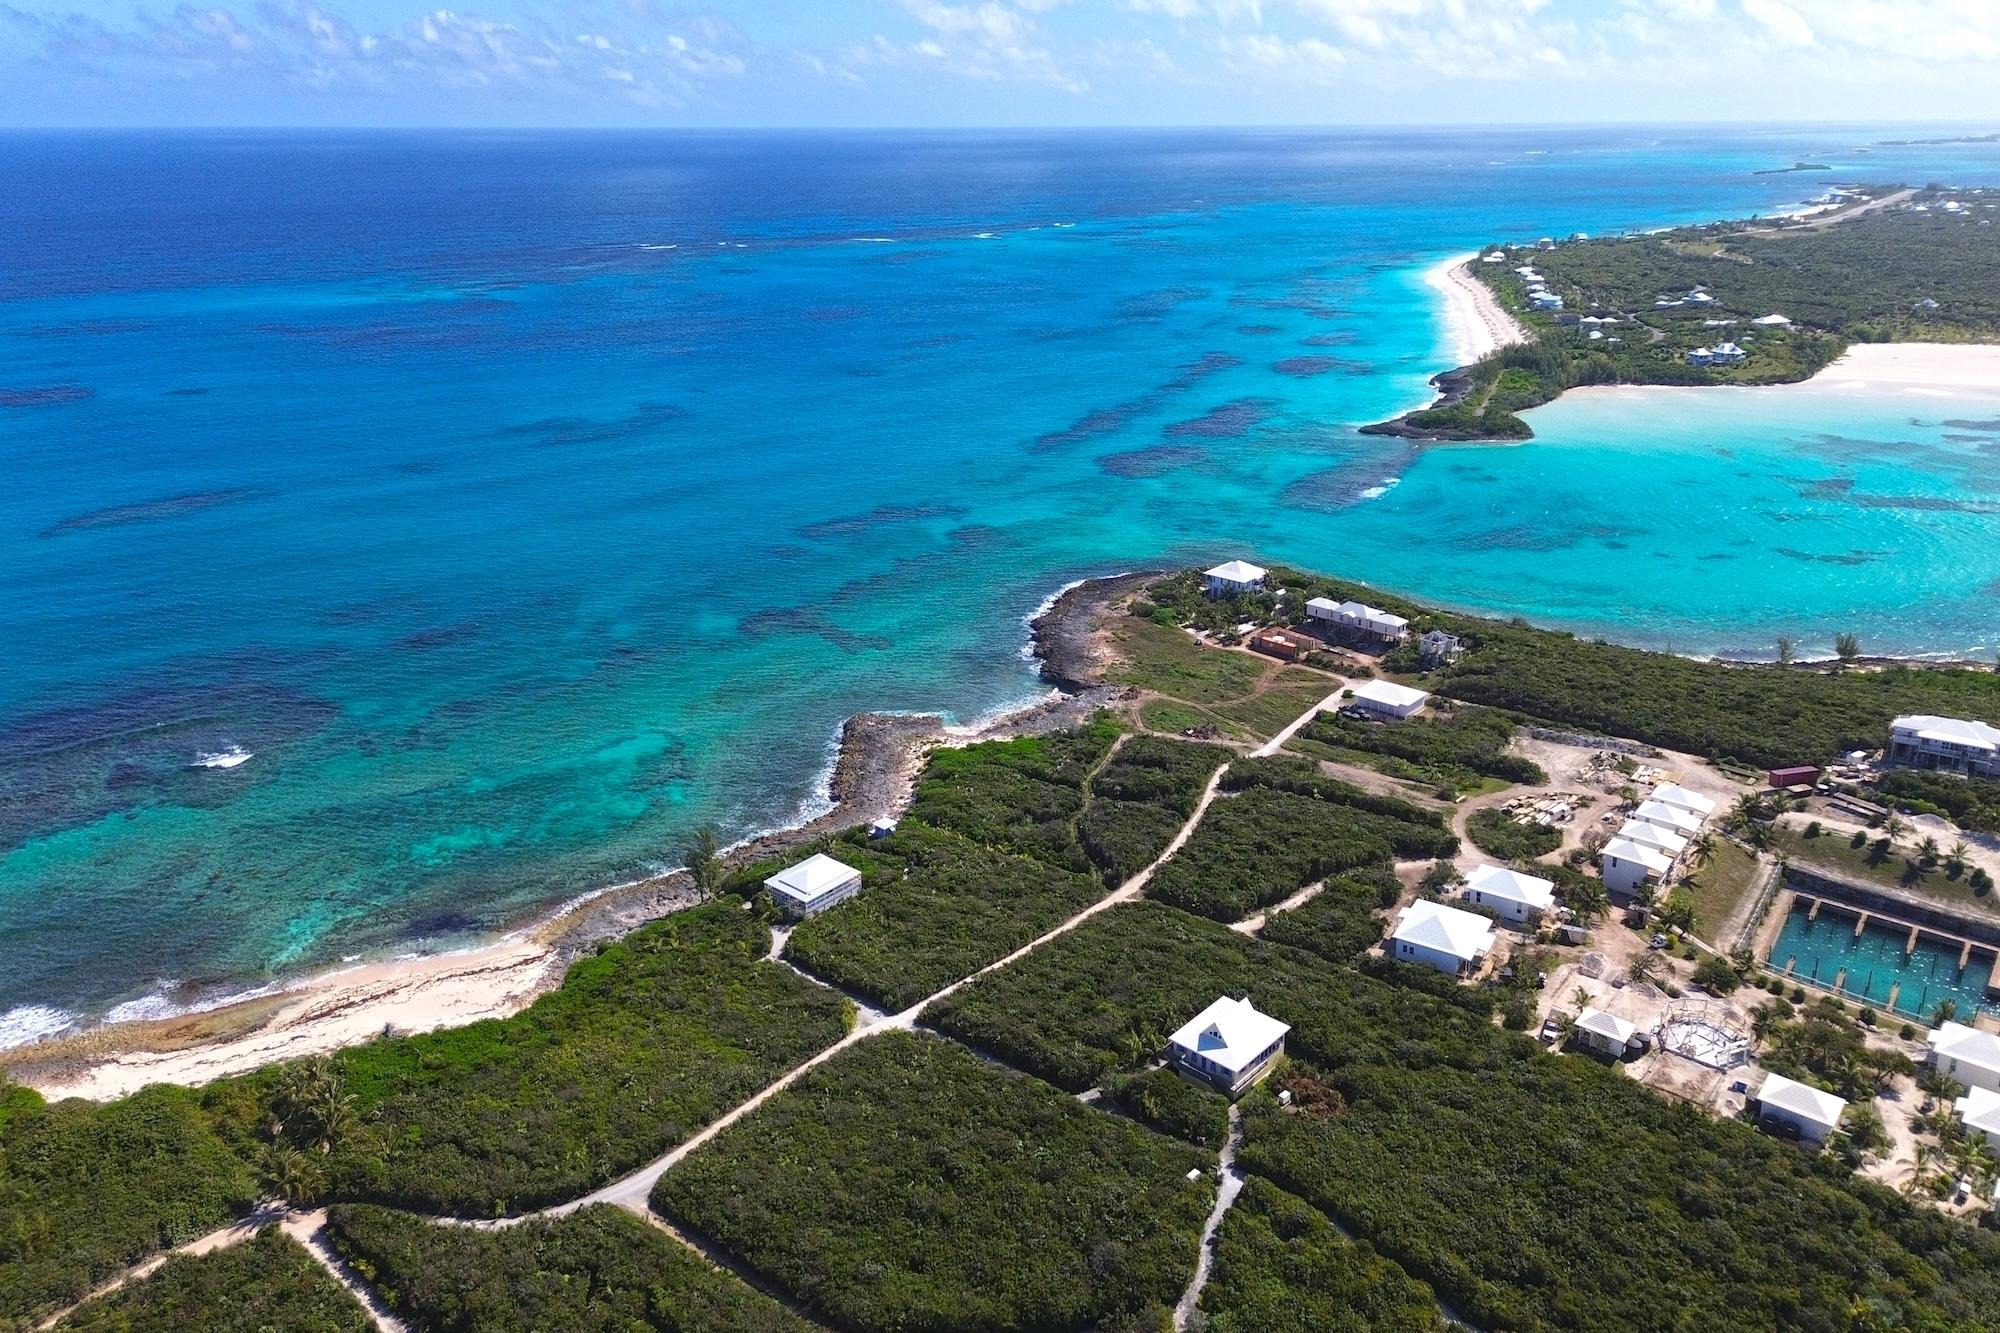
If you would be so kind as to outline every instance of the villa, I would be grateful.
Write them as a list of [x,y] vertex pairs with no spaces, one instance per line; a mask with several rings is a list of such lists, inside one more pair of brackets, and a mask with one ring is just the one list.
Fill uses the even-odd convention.
[[1712,349],[1711,358],[1714,364],[1738,364],[1747,358],[1748,353],[1732,341],[1719,344]]
[[1306,603],[1308,618],[1362,633],[1387,642],[1400,642],[1407,636],[1409,624],[1407,619],[1352,600],[1337,603],[1328,598],[1313,598]]
[[1482,916],[1421,898],[1400,913],[1387,950],[1390,958],[1432,967],[1449,975],[1464,977],[1477,971],[1481,961],[1491,953],[1495,938],[1494,925]]
[[1847,1103],[1843,1098],[1771,1072],[1766,1078],[1755,1100],[1758,1125],[1792,1130],[1801,1139],[1817,1144],[1822,1143],[1836,1130]]
[[1703,820],[1712,816],[1717,808],[1715,801],[1676,784],[1668,783],[1655,788],[1652,794],[1653,800],[1687,810]]
[[1948,1021],[1939,1025],[1927,1037],[1928,1063],[1940,1072],[1974,1089],[1981,1089],[2000,1094],[2000,1037],[1957,1022]]
[[1638,806],[1629,818],[1657,826],[1685,838],[1693,838],[1702,828],[1702,818],[1688,809],[1657,800],[1649,799]]
[[1451,662],[1461,655],[1464,647],[1463,642],[1458,636],[1443,630],[1431,630],[1422,635],[1419,641],[1420,662],[1428,668]]
[[2000,730],[1984,722],[1927,715],[1906,715],[1892,720],[1890,741],[1885,760],[1889,765],[1987,778],[2000,777]]
[[1587,1007],[1577,1016],[1571,1037],[1578,1047],[1615,1059],[1624,1057],[1638,1033],[1637,1025],[1596,1008]]
[[1562,296],[1546,291],[1530,296],[1530,304],[1537,311],[1561,311],[1565,305]]
[[1955,1100],[1954,1107],[1966,1130],[1983,1134],[1995,1151],[2000,1151],[2000,1094],[1982,1087],[1974,1087],[1964,1096]]
[[1219,998],[1173,1033],[1168,1041],[1166,1055],[1169,1062],[1184,1073],[1234,1097],[1267,1075],[1282,1053],[1289,1026],[1256,1010],[1247,999],[1237,1000],[1226,996]]
[[857,894],[863,885],[861,872],[823,853],[816,854],[766,879],[763,884],[784,916],[794,919],[817,914]]
[[1554,908],[1553,882],[1549,880],[1490,865],[1479,865],[1466,876],[1467,887],[1464,897],[1467,902],[1493,910],[1506,920],[1519,924],[1534,924]]
[[1754,325],[1769,327],[1790,327],[1793,321],[1781,314],[1773,313],[1751,320]]
[[1689,364],[1706,366],[1714,363],[1714,354],[1711,348],[1704,346],[1689,350],[1686,354],[1686,359]]
[[1241,560],[1232,560],[1205,571],[1205,591],[1209,597],[1240,594],[1262,590],[1268,571],[1263,568]]
[[1378,679],[1372,679],[1354,689],[1351,702],[1353,706],[1384,719],[1401,720],[1411,716],[1423,708],[1430,696],[1424,691]]
[[1601,853],[1600,875],[1608,891],[1628,899],[1639,896],[1643,886],[1650,882],[1663,881],[1672,868],[1672,861],[1664,853],[1619,835],[1606,844]]

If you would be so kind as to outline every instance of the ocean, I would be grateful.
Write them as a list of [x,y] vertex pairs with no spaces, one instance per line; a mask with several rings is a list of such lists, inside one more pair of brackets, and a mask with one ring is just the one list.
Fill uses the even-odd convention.
[[[1868,651],[1992,653],[2000,617],[2000,402],[1698,394],[1640,405],[1586,394],[1535,413],[1533,444],[1419,450],[1352,429],[1422,402],[1449,355],[1426,265],[1493,240],[1641,228],[1791,207],[1840,179],[2000,184],[2000,144],[1883,145],[1941,132],[1601,130],[1295,133],[457,134],[231,133],[0,135],[0,676],[0,1042],[204,1001],[354,958],[463,945],[579,893],[666,865],[699,823],[739,837],[814,809],[841,719],[858,710],[939,710],[962,722],[1035,696],[1022,620],[1067,579],[1244,554],[1334,571],[1415,596],[1680,651],[1764,651],[1781,631],[1812,647],[1852,629]],[[1835,172],[1758,175],[1806,158]]]

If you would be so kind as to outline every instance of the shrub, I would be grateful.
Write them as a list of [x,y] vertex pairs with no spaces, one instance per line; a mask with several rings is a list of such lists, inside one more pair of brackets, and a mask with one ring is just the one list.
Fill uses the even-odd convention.
[[1205,1148],[1220,1149],[1227,1135],[1228,1099],[1167,1067],[1110,1079],[1105,1087],[1110,1100],[1144,1123],[1170,1135]]
[[1474,845],[1497,859],[1508,862],[1527,862],[1555,851],[1562,843],[1562,832],[1550,826],[1518,823],[1502,809],[1489,808],[1474,812],[1467,821],[1467,833]]
[[1723,957],[1711,954],[1703,957],[1694,970],[1693,981],[1716,995],[1727,995],[1734,992],[1740,984],[1741,979],[1735,968]]
[[304,1333],[370,1333],[375,1327],[366,1310],[302,1247],[274,1227],[267,1227],[248,1241],[201,1256],[175,1255],[153,1274],[85,1306],[61,1323],[65,1333],[265,1333],[279,1329]]
[[1394,874],[1386,869],[1359,870],[1328,880],[1323,890],[1302,906],[1270,916],[1261,932],[1261,937],[1274,943],[1293,945],[1337,962],[1350,960],[1380,941],[1385,926],[1377,911],[1394,904],[1402,889]]
[[1102,760],[1119,734],[1116,723],[1102,716],[1077,731],[940,749],[932,754],[914,790],[908,815],[932,826],[958,832],[972,841],[1033,857],[1065,869],[1086,873],[1091,865],[1075,841],[1073,825],[1085,805],[1084,784],[1092,769]]
[[1547,774],[1531,760],[1509,752],[1515,724],[1501,713],[1475,707],[1461,707],[1448,715],[1412,718],[1387,725],[1346,719],[1334,714],[1323,714],[1301,731],[1304,738],[1340,748],[1395,757],[1410,765],[1419,779],[1446,782],[1447,789],[1472,787],[1484,776],[1516,783],[1546,782]]

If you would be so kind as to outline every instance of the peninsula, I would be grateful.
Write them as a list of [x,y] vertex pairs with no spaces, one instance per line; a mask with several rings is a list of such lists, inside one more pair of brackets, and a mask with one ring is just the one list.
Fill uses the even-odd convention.
[[[1505,316],[1522,334],[1470,345],[1483,354],[1433,379],[1441,394],[1432,406],[1362,428],[1363,433],[1432,441],[1512,441],[1534,434],[1520,414],[1578,386],[1750,386],[1795,383],[1812,377],[1861,344],[1963,344],[2000,342],[2000,232],[2000,190],[1857,186],[1832,189],[1821,204],[1796,216],[1749,219],[1631,236],[1490,246],[1447,272],[1444,279],[1485,298],[1487,324]],[[1469,341],[1460,335],[1455,349],[1463,356]]]

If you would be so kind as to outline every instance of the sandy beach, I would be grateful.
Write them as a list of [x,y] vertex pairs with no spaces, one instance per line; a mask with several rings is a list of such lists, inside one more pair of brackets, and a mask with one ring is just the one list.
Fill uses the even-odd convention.
[[1674,386],[1650,385],[1586,386],[1566,390],[1564,395],[1614,395],[1632,397],[1663,394],[1672,395],[1690,391],[1805,395],[1873,396],[1900,394],[1935,400],[1965,399],[2000,400],[2000,344],[1858,343],[1810,379],[1793,383],[1756,386]]
[[[688,876],[677,871],[588,893],[555,912],[481,947],[445,954],[375,961],[305,977],[280,991],[207,1011],[101,1026],[0,1053],[0,1070],[49,1098],[115,1099],[155,1082],[193,1086],[289,1059],[321,1054],[393,1032],[411,1034],[512,1015],[560,982],[571,961],[596,945],[698,901]],[[747,865],[902,810],[927,756],[935,748],[1069,726],[1101,706],[1099,623],[1106,607],[1152,575],[1130,574],[1078,583],[1051,600],[1030,622],[1031,645],[1048,695],[967,726],[948,726],[935,715],[861,714],[844,724],[827,794],[831,809],[808,823],[754,837],[727,850],[728,862]]]
[[1448,339],[1455,366],[1467,366],[1502,347],[1528,341],[1527,332],[1499,303],[1488,287],[1473,275],[1469,266],[1478,260],[1477,252],[1452,256],[1426,270],[1424,283],[1438,293],[1442,301]]

